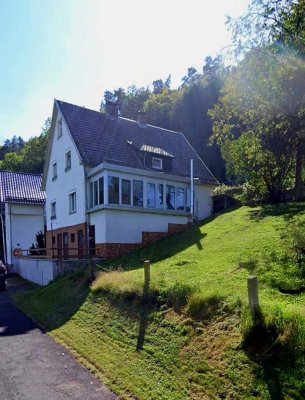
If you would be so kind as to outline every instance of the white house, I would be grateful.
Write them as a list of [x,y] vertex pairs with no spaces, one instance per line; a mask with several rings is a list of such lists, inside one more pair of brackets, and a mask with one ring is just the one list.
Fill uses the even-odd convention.
[[[54,104],[51,131],[43,177],[42,189],[46,191],[47,241],[47,248],[58,248],[60,253],[70,254],[81,256],[90,249],[100,256],[111,257],[138,248],[182,229],[194,218],[201,220],[209,216],[212,210],[212,191],[217,181],[182,133],[168,130],[146,124],[142,112],[137,121],[119,117],[116,104],[107,104],[107,113],[102,113],[56,100]],[[190,174],[191,159],[193,162],[193,180]],[[194,185],[194,192],[190,190]]]
[[44,232],[44,215],[45,193],[41,191],[42,175],[38,175],[0,171],[0,196],[1,208],[0,219],[2,236],[0,249],[1,248],[3,252],[3,259],[8,264],[13,264],[13,255],[14,249],[29,249],[32,244],[36,242],[36,234],[40,231]]

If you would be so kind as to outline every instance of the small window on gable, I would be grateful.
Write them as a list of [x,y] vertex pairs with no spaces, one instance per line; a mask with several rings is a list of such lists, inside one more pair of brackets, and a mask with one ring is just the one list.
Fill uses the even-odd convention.
[[52,169],[52,179],[53,181],[57,179],[57,162],[53,162]]
[[59,139],[62,135],[62,119],[61,117],[58,121],[57,126],[57,138]]
[[65,159],[65,171],[67,171],[71,169],[71,152],[70,150],[66,152]]
[[159,158],[152,157],[152,168],[159,169],[161,170],[163,166],[162,165],[162,160],[163,159]]

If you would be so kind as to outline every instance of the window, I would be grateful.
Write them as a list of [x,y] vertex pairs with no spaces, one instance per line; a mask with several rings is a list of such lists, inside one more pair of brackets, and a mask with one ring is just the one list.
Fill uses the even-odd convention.
[[175,208],[175,186],[170,185],[166,185],[166,207],[167,209],[174,210]]
[[191,209],[191,192],[190,188],[187,188],[186,193],[186,211],[188,211],[188,213]]
[[152,168],[158,169],[162,169],[162,159],[158,158],[152,157]]
[[55,219],[56,217],[56,201],[52,201],[54,202],[51,202],[51,219]]
[[104,178],[102,177],[100,178],[99,179],[99,204],[104,204]]
[[52,169],[52,179],[53,181],[57,179],[57,162],[53,162]]
[[143,182],[138,180],[133,180],[133,204],[134,206],[143,207]]
[[52,245],[55,245],[56,244],[56,240],[55,236],[52,236]]
[[93,193],[94,191],[93,200],[93,205],[96,206],[98,205],[98,196],[99,192],[98,187],[98,180],[97,180],[93,182]]
[[71,213],[76,212],[76,192],[73,192],[69,194],[69,212]]
[[71,153],[70,149],[67,153],[66,151],[65,160],[65,171],[67,171],[71,169]]
[[122,179],[121,184],[122,182],[122,204],[126,205],[130,205],[131,203],[131,181],[126,179]]
[[89,208],[92,208],[93,206],[93,182],[90,182],[89,197]]
[[75,243],[75,233],[71,233],[71,243]]
[[119,178],[117,177],[108,176],[108,192],[109,204],[119,204]]
[[157,184],[156,187],[157,187],[156,196],[156,208],[164,208],[163,195],[163,184]]
[[184,188],[178,187],[176,189],[176,209],[179,210],[184,210],[185,208],[185,192]]
[[147,207],[150,208],[155,208],[156,206],[156,185],[153,183],[148,183],[147,188]]
[[62,135],[62,120],[61,117],[58,121],[57,126],[57,138],[59,139]]

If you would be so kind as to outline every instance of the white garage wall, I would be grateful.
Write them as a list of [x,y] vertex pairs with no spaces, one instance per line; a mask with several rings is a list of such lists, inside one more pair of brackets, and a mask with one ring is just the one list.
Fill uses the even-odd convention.
[[38,231],[44,232],[44,210],[43,206],[31,205],[10,205],[6,203],[5,207],[6,215],[6,233],[7,255],[7,260],[10,265],[12,262],[12,250],[17,247],[24,249],[28,249],[32,244],[36,242],[36,235]]

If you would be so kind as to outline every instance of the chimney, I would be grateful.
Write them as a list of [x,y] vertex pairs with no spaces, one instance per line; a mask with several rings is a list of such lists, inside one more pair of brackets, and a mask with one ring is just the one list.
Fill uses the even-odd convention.
[[139,109],[137,116],[137,122],[139,126],[145,126],[146,124],[146,113],[144,111],[140,110]]
[[118,117],[118,107],[117,103],[109,101],[107,101],[105,107],[106,114],[107,118],[112,119],[117,119]]

